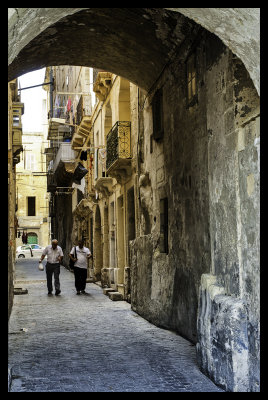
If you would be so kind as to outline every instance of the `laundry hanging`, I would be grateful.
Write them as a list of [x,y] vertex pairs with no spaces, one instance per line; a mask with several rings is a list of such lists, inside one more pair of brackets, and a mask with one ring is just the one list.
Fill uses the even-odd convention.
[[67,104],[67,111],[68,113],[71,109],[72,101],[71,103],[71,99],[69,96]]
[[81,180],[88,172],[88,170],[79,162],[74,172],[73,179],[74,183],[78,184],[79,185],[81,184]]
[[95,149],[94,158],[94,179],[98,179],[98,149]]
[[86,161],[87,159],[87,151],[81,151],[80,160],[81,160],[84,161],[82,160]]
[[99,157],[100,167],[101,170],[102,176],[105,176],[106,172],[106,160],[107,152],[105,148],[101,149],[99,149],[99,154],[98,152]]

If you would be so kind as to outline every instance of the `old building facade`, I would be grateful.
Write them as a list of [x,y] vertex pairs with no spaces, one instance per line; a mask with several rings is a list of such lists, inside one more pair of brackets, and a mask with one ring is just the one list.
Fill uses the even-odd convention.
[[20,154],[23,150],[22,143],[22,128],[21,117],[24,112],[24,105],[21,101],[19,92],[18,91],[18,82],[16,78],[8,83],[8,319],[11,312],[13,302],[14,276],[16,249],[16,240],[18,221],[16,213],[17,209],[16,188],[16,166],[20,161]]
[[[84,54],[83,64],[101,68],[93,82],[98,101],[91,113],[75,124],[75,128],[71,133],[72,157],[65,160],[65,165],[56,184],[55,195],[63,199],[55,217],[59,238],[67,250],[82,234],[93,252],[94,262],[89,269],[89,276],[119,293],[118,298],[131,302],[132,309],[156,325],[174,330],[195,344],[200,368],[213,380],[228,391],[256,392],[260,391],[259,370],[260,349],[259,282],[259,147],[260,140],[258,78],[252,68],[247,66],[245,53],[239,51],[238,41],[232,45],[227,29],[212,28],[198,8],[194,16],[189,9],[175,9],[174,13],[161,9],[119,9],[112,18],[108,10],[78,9],[55,24],[53,33],[45,30],[44,39],[53,35],[54,45],[69,31],[73,17],[81,37],[89,25],[90,50],[79,51],[79,57]],[[217,10],[216,20],[229,10],[235,20],[235,9],[206,9],[211,15]],[[104,54],[97,51],[100,47],[99,28],[105,32]],[[128,17],[128,30],[122,23],[116,36],[114,27]],[[78,180],[74,173],[80,162],[81,168],[83,178]],[[73,60],[73,47],[66,53],[65,60]],[[242,9],[240,21],[244,28],[243,18],[248,9]],[[240,46],[244,50],[247,43],[246,33]],[[69,217],[59,216],[68,208]],[[54,121],[58,138],[58,121]],[[63,50],[57,62],[62,62]],[[117,75],[128,77],[131,83]],[[95,16],[94,23],[90,18],[93,12]],[[19,57],[23,59],[23,46]],[[254,8],[250,16],[256,16]],[[118,75],[106,72],[114,70]],[[67,232],[70,238],[65,244]],[[115,47],[109,51],[112,42]]]
[[49,228],[48,205],[47,182],[47,176],[45,154],[44,150],[46,146],[46,132],[24,132],[22,143],[24,150],[19,164],[18,162],[16,173],[16,182],[17,188],[16,192],[18,208],[17,215],[18,221],[18,225],[16,243],[16,247],[23,245],[23,232],[27,237],[27,243],[35,243],[45,247],[50,243]]
[[[48,215],[47,173],[45,148],[47,147],[47,103],[46,94],[41,88],[40,92],[41,96],[40,101],[40,126],[30,127],[26,130],[27,123],[24,127],[24,133],[22,137],[22,143],[23,151],[21,154],[20,161],[16,167],[16,186],[17,212],[18,223],[16,243],[16,247],[20,246],[24,243],[38,244],[43,247],[48,246],[50,239],[49,233],[50,229],[50,221]],[[34,112],[29,108],[29,113]],[[23,87],[22,90],[30,90]]]
[[45,82],[53,82],[53,86],[43,86],[47,89],[48,105],[48,133],[47,138],[50,144],[46,149],[47,170],[48,174],[47,179],[47,190],[49,194],[49,216],[51,219],[51,224],[50,239],[57,238],[63,249],[64,253],[64,262],[67,267],[69,260],[68,255],[73,245],[72,237],[73,215],[73,210],[84,195],[85,179],[73,179],[75,171],[79,173],[78,169],[82,163],[77,160],[77,153],[72,147],[72,141],[74,141],[78,147],[88,134],[88,119],[91,114],[91,98],[89,84],[90,74],[90,68],[70,66],[58,66],[56,67],[48,67],[46,70]]

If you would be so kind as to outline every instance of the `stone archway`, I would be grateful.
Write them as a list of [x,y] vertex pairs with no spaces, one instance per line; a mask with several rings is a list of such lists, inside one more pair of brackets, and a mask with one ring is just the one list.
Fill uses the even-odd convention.
[[[44,9],[11,9],[10,31],[9,79],[46,65],[77,64],[108,70],[128,79],[147,91],[151,89],[179,49],[185,38],[195,36],[206,29],[221,39],[242,61],[259,93],[259,9],[150,9]],[[222,193],[227,197],[226,210],[235,204],[233,210],[241,218],[245,218],[252,206],[246,206],[242,215],[237,185],[240,172],[247,174],[251,171],[232,168],[238,161],[235,140],[229,142],[229,146],[221,146],[228,141],[233,128],[233,109],[226,109],[227,113],[208,113],[208,122],[204,125],[208,132],[209,149],[211,155],[208,160],[204,157],[204,168],[209,161],[209,182],[213,190],[207,190],[206,186],[202,185],[202,206],[210,201],[210,211],[215,207],[213,218],[208,219],[202,227],[208,227],[210,223],[215,223],[215,232],[211,231],[216,239],[221,232],[224,238],[243,234],[245,238],[247,232],[240,223],[238,234],[236,220],[230,213],[230,224],[226,224],[226,218],[221,219],[221,227],[218,226],[219,217],[225,216],[218,202],[219,181],[222,185]],[[213,276],[203,273],[199,325],[200,344],[199,355],[207,374],[222,373],[221,359],[216,356],[210,324],[216,320],[210,296],[214,289],[213,296],[219,288]],[[196,327],[197,296],[191,294],[195,285],[192,279],[194,275],[189,268],[176,269],[176,280],[181,286],[174,286],[176,294],[173,298],[175,311],[173,315],[174,325],[183,327],[185,336]],[[154,271],[154,278],[159,286],[159,294],[155,289],[153,295],[156,302],[163,294],[164,286],[152,267],[151,257],[147,259],[141,259],[146,252],[153,253],[153,248],[149,238],[151,230],[150,220],[144,214],[146,222],[145,235],[140,238],[140,257],[135,256],[142,265],[147,264],[149,279],[141,281],[145,290],[136,291],[142,297],[143,293],[149,293],[147,304],[152,300],[150,277]],[[125,199],[120,197],[115,207],[117,218],[117,264],[115,270],[118,274],[116,281],[122,283],[125,254],[124,252],[123,217],[122,209]],[[96,277],[99,281],[103,263],[103,241],[100,211],[97,207],[95,217],[95,240],[101,253],[94,253]],[[207,155],[207,147],[203,147],[204,152],[196,149],[192,157],[185,157],[181,166],[182,175],[179,182],[179,174],[174,174],[173,184],[191,188],[193,175],[187,172],[188,166],[195,155],[203,154]],[[194,265],[207,272],[210,245],[217,249],[216,242],[212,236],[201,234],[204,250],[201,262]],[[177,237],[180,237],[181,221],[183,217],[190,222],[187,226],[194,226],[189,199],[185,198],[183,213],[178,209]],[[244,178],[245,195],[252,191],[252,173]],[[173,107],[173,114],[169,107],[171,129],[179,122],[177,110]],[[246,131],[242,130],[238,132],[238,146],[241,151],[245,146]],[[237,271],[238,264],[229,261],[229,265],[234,266],[228,279],[234,288],[234,271],[239,278]],[[215,337],[225,338],[225,329],[228,324],[224,323],[221,331],[214,329]],[[183,300],[183,290],[187,291],[188,298],[192,297],[194,306],[190,306]],[[258,332],[256,312],[249,328]],[[210,87],[219,89],[219,85],[215,85],[215,77],[211,72],[209,82]],[[229,163],[229,174],[232,179],[227,181],[226,164],[224,154],[233,164]],[[184,250],[179,253],[180,262],[184,266],[187,254]],[[222,126],[226,126],[228,135],[213,122],[222,119]],[[145,178],[140,181],[145,200],[147,200]],[[177,141],[176,152],[183,141],[177,135],[171,135]],[[209,111],[214,108],[213,95],[208,100]],[[214,357],[215,364],[210,371],[207,361]],[[222,261],[227,262],[225,258],[216,259],[220,273]],[[258,343],[258,337],[252,334],[249,341]],[[159,254],[155,253],[154,268],[158,265]],[[249,352],[254,352],[253,347],[245,356],[249,358],[256,357]],[[238,253],[241,260],[243,260],[239,239]],[[200,172],[196,170],[196,182],[200,182]],[[159,309],[156,310],[155,322],[159,322]],[[220,159],[219,163],[215,174],[214,161]],[[166,197],[166,191],[161,187],[161,198]],[[250,360],[249,370],[253,371],[254,362]],[[246,89],[251,88],[252,82],[247,81]],[[254,163],[259,158],[254,151]],[[187,127],[193,122],[190,118],[187,121]],[[184,138],[185,148],[189,142]],[[235,87],[239,94],[242,88]],[[228,300],[234,301],[234,297],[229,296]],[[230,252],[228,242],[225,248]],[[222,342],[218,348],[220,355]],[[255,386],[255,376],[251,379]],[[240,67],[238,62],[236,73]],[[237,102],[242,103],[238,96]],[[193,257],[196,261],[200,257]],[[191,318],[191,325],[187,322]],[[220,84],[226,81],[221,79]],[[178,204],[176,197],[174,203]],[[219,247],[223,241],[219,241]],[[234,359],[235,365],[238,359]]]
[[177,50],[184,39],[198,24],[217,36],[241,59],[249,73],[259,94],[260,36],[259,28],[260,22],[260,8],[254,8],[75,8],[8,8],[9,26],[9,37],[8,78],[11,80],[27,72],[50,65],[59,65],[63,64],[92,66],[113,72],[128,79],[146,90],[150,88],[172,56]]

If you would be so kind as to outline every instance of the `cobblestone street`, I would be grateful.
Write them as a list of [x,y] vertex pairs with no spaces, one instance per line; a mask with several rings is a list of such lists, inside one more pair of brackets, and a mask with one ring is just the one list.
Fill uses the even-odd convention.
[[14,286],[29,289],[27,294],[14,296],[14,304],[9,325],[9,368],[11,372],[11,392],[224,392],[201,373],[196,363],[195,348],[191,343],[173,332],[156,327],[131,310],[130,304],[124,301],[111,301],[97,284],[87,283],[87,295],[77,296],[74,285],[74,275],[61,266],[60,280],[62,292],[60,296],[47,296],[45,272],[39,271],[37,259],[32,260],[24,259],[16,262],[16,281]]

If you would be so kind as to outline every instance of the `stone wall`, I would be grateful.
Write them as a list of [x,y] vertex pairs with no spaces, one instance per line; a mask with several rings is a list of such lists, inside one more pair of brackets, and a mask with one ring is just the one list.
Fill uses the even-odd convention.
[[[150,301],[143,301],[141,294],[135,299],[135,285],[141,285],[132,278],[132,300],[135,304],[143,302],[143,306],[139,305],[137,309],[146,316],[156,307],[151,320],[155,323],[174,329],[192,341],[197,342],[196,321],[198,301],[198,292],[201,275],[210,271],[209,203],[208,182],[208,159],[207,153],[208,137],[206,127],[206,89],[204,84],[205,62],[202,44],[197,47],[198,83],[198,104],[192,107],[187,107],[186,100],[187,89],[185,75],[185,64],[180,57],[185,57],[193,42],[189,40],[182,49],[176,60],[164,74],[158,85],[163,85],[164,135],[163,141],[153,141],[151,149],[150,138],[153,130],[152,119],[151,98],[145,100],[143,119],[140,128],[144,131],[139,135],[144,137],[144,161],[141,165],[140,192],[142,215],[148,214],[150,232],[146,229],[144,233],[151,245],[145,245],[144,252],[152,250],[151,259],[152,267],[152,276],[151,291],[143,296],[150,296]],[[163,197],[168,199],[169,241],[169,254],[161,253],[160,244],[160,201]],[[140,269],[133,262],[132,269]],[[133,246],[138,246],[138,238]]]
[[[153,142],[153,151],[150,145],[150,137],[152,133],[152,120],[151,97],[145,99],[140,135],[143,139],[143,155],[140,165],[140,203],[144,215],[148,214],[150,231],[139,229],[143,234],[131,243],[131,296],[133,309],[153,323],[176,331],[197,345],[199,365],[215,382],[230,391],[259,391],[259,385],[259,177],[259,98],[243,65],[214,35],[199,33],[196,41],[185,43],[177,59],[165,70],[156,87],[163,87],[164,127],[164,138],[162,142]],[[198,102],[191,107],[187,107],[186,98],[185,60],[190,49],[196,51]],[[168,198],[169,246],[168,254],[160,252],[160,221],[159,200],[164,197]],[[145,222],[140,218],[140,227]]]
[[[197,350],[201,368],[227,390],[238,392],[259,391],[259,242],[259,99],[250,79],[241,62],[228,51],[225,57],[221,57],[208,72],[206,84],[210,95],[207,101],[207,124],[210,135],[208,150],[209,160],[210,229],[211,241],[212,275],[205,275],[200,287],[198,326],[198,341]],[[215,86],[215,76],[219,78]]]

